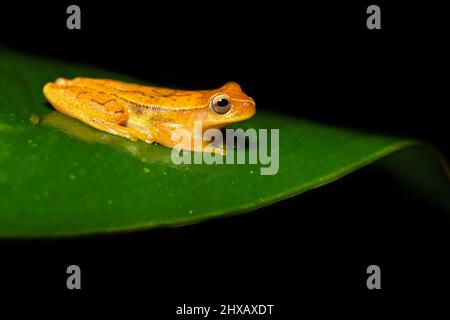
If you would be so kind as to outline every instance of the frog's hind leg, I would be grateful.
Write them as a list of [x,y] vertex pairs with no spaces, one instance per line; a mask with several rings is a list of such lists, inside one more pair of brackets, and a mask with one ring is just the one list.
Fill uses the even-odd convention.
[[97,129],[116,135],[126,138],[132,141],[136,141],[139,139],[149,144],[153,142],[153,140],[151,137],[136,130],[122,125],[106,121],[102,119],[95,118],[91,118],[84,122]]
[[97,129],[123,137],[135,141],[139,139],[151,144],[153,140],[151,136],[126,126],[128,118],[128,102],[121,99],[99,91],[85,87],[70,86],[48,83],[44,88],[44,93],[46,97],[56,110],[79,120]]

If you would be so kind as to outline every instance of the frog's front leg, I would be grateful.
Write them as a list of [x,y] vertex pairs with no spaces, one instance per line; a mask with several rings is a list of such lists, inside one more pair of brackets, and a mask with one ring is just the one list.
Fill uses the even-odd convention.
[[213,146],[211,141],[202,140],[204,138],[200,136],[196,136],[192,130],[170,124],[161,123],[161,124],[156,125],[153,131],[153,135],[156,141],[161,144],[167,147],[173,148],[177,148],[189,151],[203,152],[214,153],[222,155],[226,155],[226,149]]
[[201,145],[201,147],[194,148],[193,151],[203,152],[212,153],[223,155],[226,155],[226,148],[222,147],[217,147],[211,146],[211,142],[203,140],[196,143],[199,145]]

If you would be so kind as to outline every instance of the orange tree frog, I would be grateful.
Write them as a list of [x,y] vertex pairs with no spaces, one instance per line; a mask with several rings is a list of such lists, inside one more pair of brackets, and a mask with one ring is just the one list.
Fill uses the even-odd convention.
[[[156,142],[167,147],[180,147],[185,150],[198,151],[212,151],[208,146],[209,141],[204,141],[202,137],[194,135],[194,122],[201,123],[202,132],[210,128],[220,129],[227,125],[247,119],[253,116],[256,110],[254,100],[243,92],[238,84],[234,82],[229,82],[219,89],[193,91],[169,89],[128,83],[120,81],[103,79],[83,78],[78,77],[71,80],[59,77],[55,82],[49,82],[44,86],[43,91],[46,98],[53,106],[57,110],[69,116],[77,119],[97,129],[127,138],[133,141],[139,139],[149,143]],[[184,141],[175,132],[180,128],[191,131],[190,141]],[[201,139],[201,143],[195,143],[195,139]]]

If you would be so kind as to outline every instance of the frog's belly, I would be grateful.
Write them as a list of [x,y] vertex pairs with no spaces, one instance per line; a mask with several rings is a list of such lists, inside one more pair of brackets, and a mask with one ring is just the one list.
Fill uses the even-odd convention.
[[139,114],[129,113],[127,121],[125,125],[147,135],[150,135],[154,139],[159,140],[160,136],[159,131],[171,131],[177,128],[181,127],[181,125],[175,124],[173,116],[169,113],[161,114],[157,113],[151,114]]
[[147,119],[144,119],[140,117],[130,116],[129,116],[127,121],[126,124],[127,127],[132,128],[147,135],[152,135],[152,130],[154,126],[154,122]]

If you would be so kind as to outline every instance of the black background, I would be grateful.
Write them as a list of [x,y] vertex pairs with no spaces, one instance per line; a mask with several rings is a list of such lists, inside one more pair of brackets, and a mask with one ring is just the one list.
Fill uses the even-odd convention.
[[[391,306],[403,313],[421,307],[425,297],[444,297],[448,284],[449,214],[411,195],[373,165],[330,185],[243,216],[216,220],[193,226],[113,236],[50,241],[0,241],[0,291],[8,292],[12,300],[25,294],[79,306],[96,305],[107,311],[123,309],[148,315],[160,314],[160,319],[175,318],[175,307],[184,304],[276,304],[275,313],[285,317],[306,312],[365,315]],[[190,88],[215,88],[230,80],[238,81],[245,91],[257,101],[257,107],[337,125],[414,137],[431,142],[448,156],[450,151],[447,141],[449,130],[446,112],[448,105],[448,35],[444,8],[431,2],[353,2],[336,1],[292,4],[288,2],[244,4],[238,1],[166,3],[128,1],[119,3],[75,1],[81,8],[82,30],[67,30],[66,25],[68,1],[52,4],[41,1],[33,4],[9,3],[0,7],[0,44],[25,51],[71,61],[86,63],[136,76],[163,85]],[[79,264],[82,270],[82,291],[67,291],[65,268],[70,264]],[[368,291],[365,285],[367,265],[378,264],[382,271],[382,291]],[[374,3],[382,9],[382,30],[366,30],[366,7]]]

